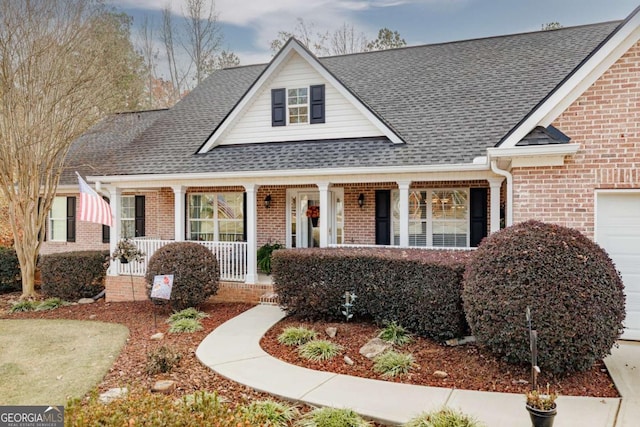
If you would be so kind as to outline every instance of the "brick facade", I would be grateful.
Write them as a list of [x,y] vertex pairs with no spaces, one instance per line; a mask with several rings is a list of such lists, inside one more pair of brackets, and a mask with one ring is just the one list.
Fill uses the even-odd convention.
[[589,237],[594,238],[594,227],[595,189],[625,189],[640,188],[638,168],[640,164],[640,42],[627,52],[566,110],[552,124],[573,139],[571,143],[580,143],[580,150],[573,156],[566,159],[564,166],[512,169],[514,188],[514,222],[535,219],[551,222],[578,229]]

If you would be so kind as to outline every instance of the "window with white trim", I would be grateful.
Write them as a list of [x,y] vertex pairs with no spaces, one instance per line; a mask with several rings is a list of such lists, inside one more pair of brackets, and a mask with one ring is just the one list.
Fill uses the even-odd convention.
[[51,241],[67,241],[67,197],[58,196],[53,199],[49,216],[49,224],[50,234],[49,236]]
[[135,196],[131,195],[132,196],[121,196],[120,216],[121,224],[121,238],[135,238]]
[[242,241],[244,237],[243,193],[195,193],[188,196],[188,232],[189,240],[210,241]]
[[308,123],[308,112],[309,108],[308,103],[308,87],[301,88],[287,89],[288,124],[304,124]]
[[[421,247],[469,247],[470,236],[469,229],[469,189],[426,189],[424,190],[413,190],[409,192],[409,245]],[[400,220],[399,193],[396,189],[392,194],[392,219],[393,241],[395,245],[399,245],[400,237]]]

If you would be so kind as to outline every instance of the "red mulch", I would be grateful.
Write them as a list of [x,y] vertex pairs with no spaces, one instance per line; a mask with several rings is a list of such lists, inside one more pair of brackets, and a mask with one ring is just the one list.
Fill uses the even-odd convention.
[[[288,317],[276,325],[265,335],[261,342],[262,347],[269,353],[292,364],[300,365],[313,369],[376,379],[383,379],[372,370],[373,362],[359,354],[359,350],[368,340],[377,336],[380,329],[371,324],[355,323],[343,323],[303,322]],[[473,343],[455,347],[445,346],[428,339],[418,338],[413,342],[396,350],[413,354],[418,366],[407,376],[392,381],[431,386],[475,390],[516,393],[524,393],[529,389],[530,367],[507,364]],[[550,384],[560,395],[607,397],[619,397],[618,393],[603,362],[599,361],[593,368],[588,371],[559,376],[543,372],[537,381],[541,385]],[[313,362],[300,358],[296,348],[282,345],[277,342],[277,337],[285,327],[303,325],[316,330],[322,339],[329,339],[325,332],[326,327],[337,327],[338,333],[334,339],[330,339],[344,347],[344,351],[340,356],[325,362]],[[434,378],[433,371],[446,371],[448,377],[444,379]],[[355,363],[352,367],[344,362],[343,355],[348,355]]]

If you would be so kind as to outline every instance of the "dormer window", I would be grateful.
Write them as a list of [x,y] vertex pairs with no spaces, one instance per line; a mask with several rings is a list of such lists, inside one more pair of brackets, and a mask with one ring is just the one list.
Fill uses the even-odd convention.
[[310,124],[325,123],[325,85],[315,85],[309,87],[272,89],[272,126],[283,126],[297,124]]
[[308,123],[308,88],[289,89],[287,98],[288,104],[288,114],[289,124]]

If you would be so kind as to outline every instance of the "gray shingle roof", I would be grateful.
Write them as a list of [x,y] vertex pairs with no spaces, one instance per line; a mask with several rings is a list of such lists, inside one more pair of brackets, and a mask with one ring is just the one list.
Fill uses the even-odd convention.
[[146,130],[132,140],[125,137],[110,158],[110,165],[102,165],[107,175],[278,170],[367,166],[390,166],[471,163],[475,157],[485,155],[487,147],[494,146],[602,42],[619,24],[612,22],[546,31],[325,58],[319,61],[350,90],[397,132],[407,144],[392,144],[383,137],[358,140],[310,141],[254,144],[216,147],[206,154],[194,154],[211,134],[264,70],[267,65],[245,66],[216,72],[169,111],[158,116]]

